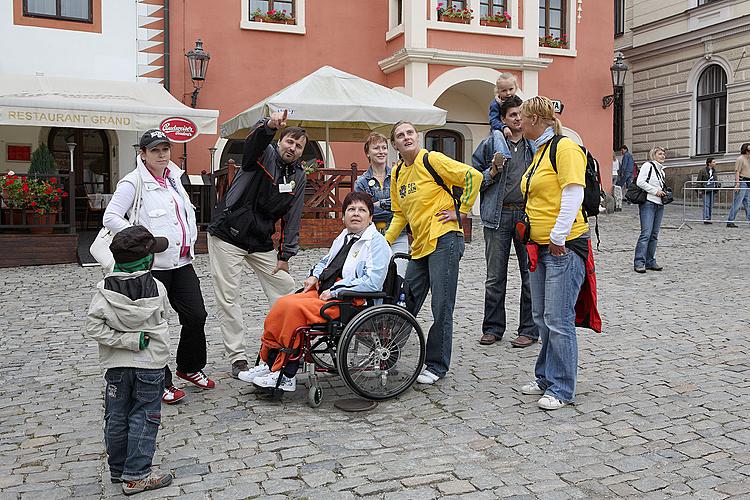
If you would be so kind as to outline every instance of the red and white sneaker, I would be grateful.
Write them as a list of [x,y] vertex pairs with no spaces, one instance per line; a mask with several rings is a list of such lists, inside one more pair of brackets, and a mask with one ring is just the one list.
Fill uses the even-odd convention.
[[162,398],[162,402],[166,404],[174,404],[180,401],[186,397],[186,393],[182,390],[177,388],[174,386],[170,386],[169,388],[165,388],[163,394]]
[[215,382],[207,377],[203,371],[199,370],[198,372],[190,373],[185,373],[180,371],[176,371],[176,375],[181,378],[203,389],[210,389],[215,387]]

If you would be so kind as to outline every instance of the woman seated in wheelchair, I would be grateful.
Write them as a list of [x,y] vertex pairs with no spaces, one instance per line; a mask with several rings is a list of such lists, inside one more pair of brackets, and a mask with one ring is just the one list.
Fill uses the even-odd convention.
[[[385,239],[378,231],[372,221],[374,208],[372,199],[368,193],[352,192],[345,197],[343,204],[343,220],[345,228],[334,241],[329,251],[312,270],[301,292],[282,297],[276,301],[265,320],[259,364],[248,371],[240,372],[239,379],[263,388],[276,388],[289,392],[296,390],[296,375],[300,361],[284,362],[289,355],[286,351],[300,349],[302,337],[297,335],[292,345],[292,337],[299,327],[328,321],[321,316],[320,310],[328,301],[335,300],[341,291],[368,292],[382,291],[391,256],[391,250]],[[325,314],[333,319],[339,318],[339,307],[326,308]]]

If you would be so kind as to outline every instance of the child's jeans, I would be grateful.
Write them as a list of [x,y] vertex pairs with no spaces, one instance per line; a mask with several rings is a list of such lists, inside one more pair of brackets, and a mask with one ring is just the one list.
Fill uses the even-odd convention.
[[142,479],[150,475],[153,456],[155,451],[156,438],[161,418],[161,399],[164,387],[164,369],[110,368],[105,373],[106,386],[105,393],[105,440],[111,477],[115,479],[119,478],[126,482]]

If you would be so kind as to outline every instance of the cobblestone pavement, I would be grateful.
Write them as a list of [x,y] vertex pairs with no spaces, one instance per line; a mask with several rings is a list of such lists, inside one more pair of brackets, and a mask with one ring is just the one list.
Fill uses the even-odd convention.
[[[324,402],[318,410],[306,406],[306,384],[277,403],[258,398],[250,386],[230,378],[221,343],[206,256],[196,259],[208,310],[209,374],[217,380],[217,389],[203,392],[187,386],[188,399],[176,406],[165,406],[155,461],[160,468],[174,471],[176,479],[170,488],[139,495],[139,499],[173,497],[227,499],[253,497],[422,499],[439,497],[482,498],[512,497],[569,498],[637,497],[750,498],[750,369],[750,311],[747,306],[748,228],[728,229],[720,224],[675,230],[681,210],[676,204],[668,210],[657,256],[665,271],[638,275],[632,272],[632,251],[637,235],[637,212],[630,206],[621,213],[601,217],[602,249],[597,253],[600,307],[604,320],[604,334],[579,330],[580,361],[577,404],[550,414],[536,408],[536,397],[520,395],[516,387],[529,380],[538,346],[522,350],[510,348],[511,331],[501,343],[488,347],[479,346],[485,268],[480,229],[461,262],[452,368],[447,378],[430,387],[419,386],[367,413],[342,413],[332,403],[349,393],[337,377],[323,380]],[[109,483],[102,436],[103,382],[94,341],[82,336],[85,314],[99,270],[65,265],[1,270],[0,351],[4,358],[0,375],[0,498],[96,498],[118,496],[119,488]],[[256,350],[266,303],[248,272],[243,295],[251,350]],[[509,323],[516,326],[519,279],[511,261]],[[298,283],[321,251],[306,251],[292,263]],[[430,318],[428,309],[418,319],[427,327]],[[177,329],[174,314],[171,318],[174,349]]]

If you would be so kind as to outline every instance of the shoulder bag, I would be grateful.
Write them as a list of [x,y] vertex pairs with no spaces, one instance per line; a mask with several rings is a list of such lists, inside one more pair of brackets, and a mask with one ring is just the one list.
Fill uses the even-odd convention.
[[[105,273],[111,272],[115,264],[113,255],[109,248],[115,233],[114,233],[104,226],[99,232],[91,245],[89,250],[94,259],[101,265]],[[142,179],[139,172],[137,177],[135,198],[133,204],[133,210],[129,219],[134,225],[138,220],[138,214],[142,200]]]
[[[644,204],[647,200],[647,192],[641,188],[637,184],[637,180],[634,180],[629,186],[625,194],[625,199],[631,203],[640,205]],[[654,166],[649,161],[649,173],[646,182],[649,182],[652,174]],[[641,167],[642,168],[646,166],[645,162]]]

